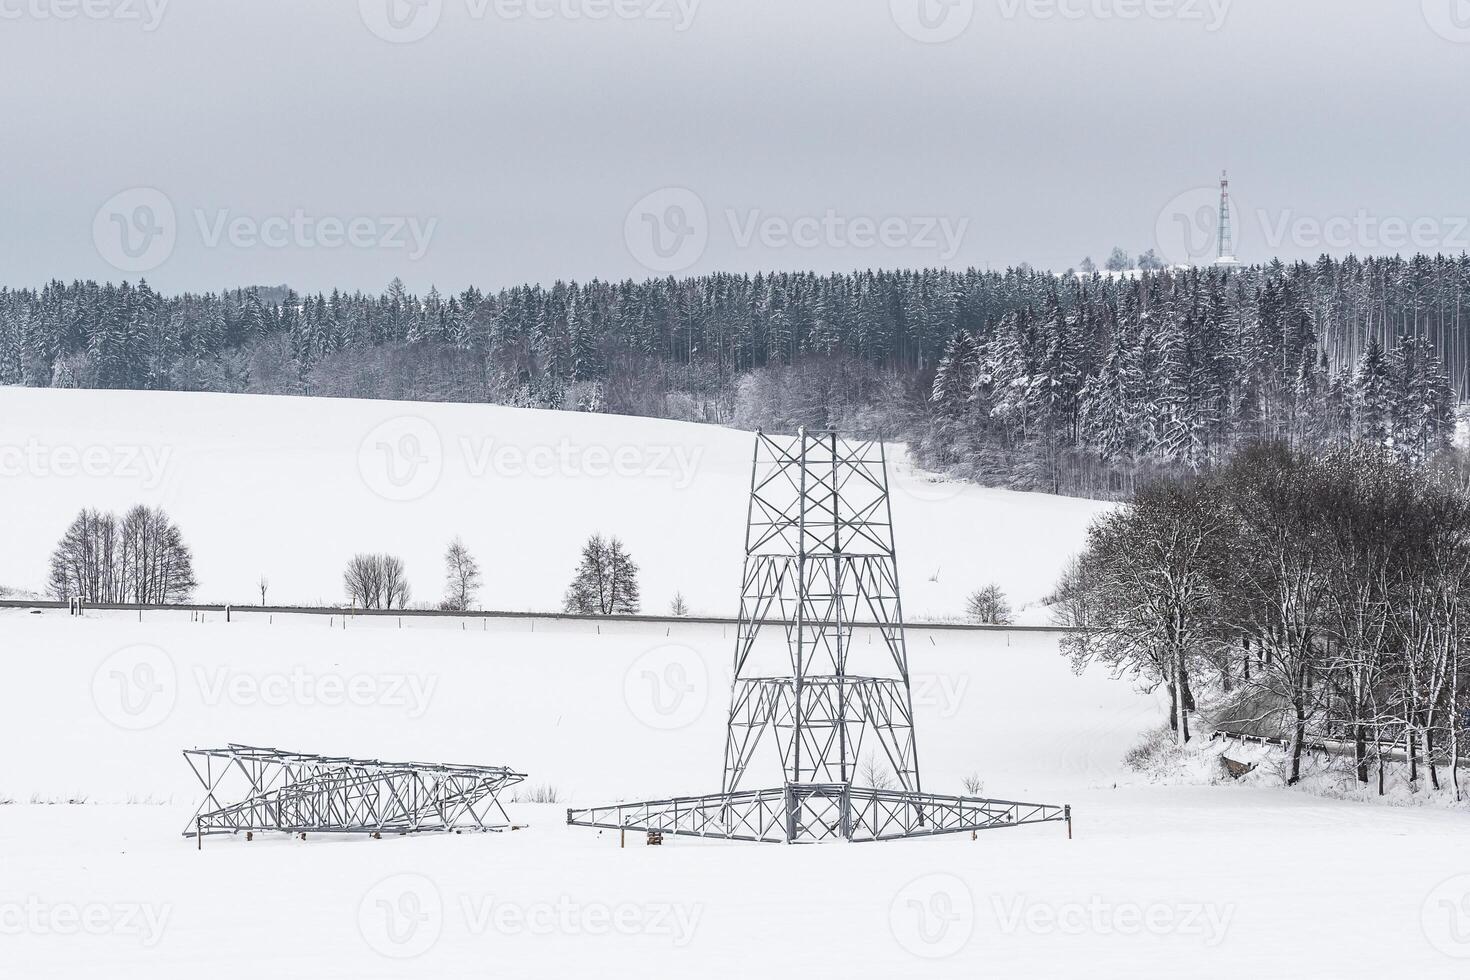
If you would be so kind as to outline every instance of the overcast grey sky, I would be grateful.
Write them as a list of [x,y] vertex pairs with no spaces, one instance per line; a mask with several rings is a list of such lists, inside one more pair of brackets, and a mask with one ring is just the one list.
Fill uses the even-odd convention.
[[1174,261],[1213,256],[1211,204],[1221,167],[1231,169],[1241,258],[1470,248],[1466,90],[1470,77],[1470,1],[1438,0],[0,0],[0,283],[35,286],[52,277],[146,278],[167,291],[287,282],[301,289],[378,288],[398,274],[414,289],[691,272],[1029,263],[1062,269],[1121,244],[1135,252],[1154,246]]

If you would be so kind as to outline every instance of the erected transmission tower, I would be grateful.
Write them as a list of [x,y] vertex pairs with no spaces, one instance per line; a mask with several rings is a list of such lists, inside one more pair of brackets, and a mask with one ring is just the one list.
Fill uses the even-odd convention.
[[1233,268],[1240,265],[1235,256],[1231,215],[1230,185],[1227,172],[1222,170],[1217,240],[1217,266]]
[[[881,442],[844,443],[835,432],[802,432],[795,439],[757,435],[747,524],[746,553],[721,793],[711,795],[568,811],[570,825],[755,841],[884,840],[1071,819],[1069,807],[926,794],[922,792],[884,450]],[[853,785],[861,768],[894,776],[894,788]],[[750,782],[772,788],[747,789]]]

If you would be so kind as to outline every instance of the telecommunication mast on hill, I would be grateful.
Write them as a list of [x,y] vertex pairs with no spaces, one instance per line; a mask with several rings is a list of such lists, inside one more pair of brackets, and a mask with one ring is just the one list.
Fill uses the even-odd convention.
[[1215,266],[1228,269],[1238,268],[1240,264],[1235,255],[1231,214],[1230,189],[1228,172],[1222,171],[1218,222],[1217,243],[1218,251]]

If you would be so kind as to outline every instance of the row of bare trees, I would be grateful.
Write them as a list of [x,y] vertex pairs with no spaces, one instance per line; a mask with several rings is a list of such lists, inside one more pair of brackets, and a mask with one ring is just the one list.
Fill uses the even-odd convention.
[[[592,615],[614,615],[638,613],[640,606],[638,567],[616,537],[591,536],[583,549],[582,557],[564,602],[568,612]],[[403,560],[393,555],[365,553],[352,557],[344,573],[344,585],[348,599],[356,607],[370,610],[405,609],[412,598]],[[454,539],[445,551],[445,595],[438,608],[448,611],[468,611],[474,607],[482,582],[480,566],[459,537]],[[687,615],[687,605],[680,594],[673,604],[674,615]]]
[[1470,697],[1470,658],[1461,653],[1461,642],[1470,628],[1470,495],[1462,468],[1451,460],[1420,466],[1405,463],[1390,450],[1360,445],[1311,459],[1271,445],[1249,448],[1213,477],[1154,485],[1138,493],[1130,506],[1099,519],[1091,530],[1087,549],[1063,578],[1055,596],[1063,623],[1081,628],[1063,642],[1077,669],[1096,661],[1170,692],[1172,727],[1181,743],[1190,739],[1191,712],[1208,699],[1216,726],[1289,739],[1291,783],[1301,779],[1303,749],[1314,740],[1342,740],[1352,755],[1356,780],[1367,785],[1375,768],[1382,793],[1386,760],[1404,759],[1410,784],[1416,789],[1424,771],[1437,790],[1445,767],[1458,799]]
[[82,510],[68,528],[51,556],[48,589],[57,600],[83,599],[89,602],[159,604],[189,601],[196,586],[191,553],[178,528],[161,508],[150,508],[139,505],[121,515],[89,509]]
[[[406,576],[405,564],[401,558],[392,555],[376,553],[359,553],[349,561],[344,572],[344,586],[348,600],[355,607],[370,610],[406,609],[411,599],[411,589]],[[441,610],[464,612],[473,608],[481,585],[480,566],[461,539],[456,536],[445,551],[445,595],[439,606]]]

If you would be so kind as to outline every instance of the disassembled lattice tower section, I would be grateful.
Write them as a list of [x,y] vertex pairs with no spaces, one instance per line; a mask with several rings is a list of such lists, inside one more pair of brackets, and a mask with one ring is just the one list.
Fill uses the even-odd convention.
[[[721,793],[568,811],[569,825],[749,841],[806,842],[834,839],[870,841],[977,831],[1035,823],[1070,822],[1070,807],[929,794],[922,792],[884,447],[880,441],[846,442],[830,431],[802,431],[794,438],[757,434],[748,517],[746,553]],[[897,789],[854,786],[865,743],[871,758],[897,778]],[[770,789],[745,788],[763,745],[779,764],[781,784]]]
[[195,837],[228,833],[277,831],[295,834],[414,834],[434,832],[499,831],[512,825],[497,797],[507,788],[523,781],[526,775],[501,767],[389,762],[333,757],[233,744],[225,748],[185,750],[183,754],[206,792],[183,834]]

